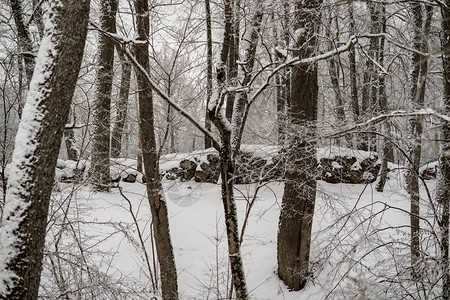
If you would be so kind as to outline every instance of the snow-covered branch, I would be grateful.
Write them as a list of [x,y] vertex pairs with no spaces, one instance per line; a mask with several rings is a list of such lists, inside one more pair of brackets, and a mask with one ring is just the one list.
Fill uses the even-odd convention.
[[352,46],[358,42],[358,38],[355,36],[351,36],[347,43],[342,46],[327,52],[311,57],[301,59],[300,57],[295,57],[290,59],[274,68],[267,78],[263,85],[260,86],[256,91],[250,98],[249,101],[250,103],[254,101],[269,85],[271,80],[276,74],[278,72],[283,69],[288,67],[297,65],[308,64],[327,59],[344,52],[348,51]]
[[121,45],[123,53],[127,56],[136,68],[144,75],[152,90],[154,91],[173,108],[190,122],[211,140],[215,148],[219,148],[219,143],[215,138],[210,131],[209,131],[189,114],[186,110],[181,107],[156,84],[154,82],[151,78],[147,71],[138,62],[134,56],[127,47],[126,47],[128,43],[142,43],[142,41],[131,39],[125,36],[117,34],[104,31],[99,26],[92,22],[89,23],[97,30],[113,39]]
[[387,119],[391,118],[400,117],[429,116],[434,116],[440,119],[445,122],[450,122],[450,116],[448,115],[442,114],[434,110],[429,108],[419,110],[411,111],[398,110],[376,116],[368,120],[354,125],[346,129],[340,130],[336,132],[326,135],[325,138],[333,138],[341,136],[367,126],[376,124],[382,122]]
[[196,127],[212,141],[215,148],[218,148],[219,143],[215,138],[210,131],[209,131],[189,114],[187,111],[180,106],[157,85],[153,81],[148,73],[143,67],[143,66],[138,63],[136,59],[130,51],[124,46],[124,52],[125,54],[139,71],[144,75],[152,90],[153,90],[173,108],[190,122]]
[[420,55],[426,57],[436,56],[438,55],[422,52],[418,49],[415,49],[402,44],[396,41],[391,39],[386,33],[377,33],[375,34],[368,34],[360,35],[357,37],[362,38],[376,38],[381,37],[383,38],[390,43],[400,48]]

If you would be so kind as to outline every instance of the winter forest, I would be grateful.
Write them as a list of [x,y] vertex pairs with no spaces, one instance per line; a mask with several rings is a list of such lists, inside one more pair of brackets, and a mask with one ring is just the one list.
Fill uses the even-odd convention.
[[0,299],[450,299],[449,234],[450,192],[450,1],[439,0],[0,0]]

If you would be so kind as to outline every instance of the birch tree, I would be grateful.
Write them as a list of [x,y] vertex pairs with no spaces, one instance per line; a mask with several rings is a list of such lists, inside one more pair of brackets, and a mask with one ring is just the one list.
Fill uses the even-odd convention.
[[37,57],[37,61],[16,139],[7,191],[4,211],[0,233],[0,297],[4,299],[37,299],[41,272],[48,210],[56,163],[65,124],[67,118],[83,54],[86,35],[90,1],[67,0],[63,1],[48,1],[49,17],[45,25],[45,32]]

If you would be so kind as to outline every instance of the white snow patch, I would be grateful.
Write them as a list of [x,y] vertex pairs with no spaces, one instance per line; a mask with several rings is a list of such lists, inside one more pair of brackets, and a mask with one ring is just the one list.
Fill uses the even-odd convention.
[[333,160],[331,165],[333,169],[339,169],[343,168],[338,162],[334,161]]

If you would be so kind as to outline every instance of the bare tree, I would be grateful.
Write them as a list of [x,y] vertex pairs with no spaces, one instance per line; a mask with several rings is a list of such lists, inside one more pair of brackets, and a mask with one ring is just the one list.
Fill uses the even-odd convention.
[[57,158],[65,123],[67,119],[74,90],[83,54],[86,35],[90,1],[69,0],[63,3],[59,1],[48,1],[50,19],[46,24],[45,34],[38,54],[36,67],[32,79],[21,123],[17,134],[11,173],[9,179],[0,237],[2,243],[0,247],[0,270],[3,279],[0,284],[1,297],[5,299],[37,299],[40,279],[49,204]]
[[[409,129],[412,142],[409,146],[409,169],[407,175],[407,182],[411,205],[410,215],[411,227],[411,253],[412,275],[415,279],[420,278],[420,263],[421,259],[420,242],[420,215],[419,202],[420,198],[419,189],[419,171],[422,148],[423,116],[418,116],[409,121]],[[425,86],[428,69],[428,62],[426,57],[414,52],[412,55],[412,71],[410,80],[410,99],[414,109],[419,109],[423,108],[425,95]],[[426,6],[426,13],[424,19],[424,8],[422,4],[418,3],[412,3],[410,8],[414,21],[413,29],[414,31],[414,39],[413,43],[414,47],[422,52],[427,52],[427,45],[426,36],[429,34],[432,14],[432,6]]]
[[[444,142],[441,154],[441,168],[442,178],[440,183],[441,191],[442,218],[441,221],[441,247],[442,271],[443,275],[442,282],[442,291],[443,299],[448,300],[450,297],[450,288],[449,235],[450,198],[450,122],[445,122],[442,133]],[[444,82],[444,110],[447,115],[450,115],[450,7],[441,4],[443,40],[442,39]]]
[[115,122],[113,128],[111,135],[111,156],[115,158],[119,157],[121,153],[122,149],[122,141],[124,130],[128,107],[128,101],[131,79],[131,64],[126,56],[121,52],[123,51],[119,50],[117,52],[120,58],[121,65],[122,69],[121,79],[120,84],[119,97],[117,104],[117,117]]
[[[114,41],[109,37],[103,34],[99,33],[99,67],[97,71],[97,80],[96,101],[94,111],[94,129],[92,145],[92,161],[91,174],[96,190],[105,191],[109,190],[110,178],[110,123],[111,95],[113,71],[114,51]],[[116,16],[118,0],[103,0],[100,2],[101,10],[100,25],[102,30],[109,32],[115,32],[116,28]]]
[[[289,288],[293,290],[303,289],[308,279],[309,269],[309,260],[311,233],[314,212],[316,193],[316,143],[314,139],[316,135],[316,128],[318,93],[318,84],[317,62],[292,67],[291,81],[289,126],[291,134],[287,136],[286,147],[286,180],[283,197],[279,226],[277,251],[278,267],[278,275]],[[301,59],[314,56],[317,49],[317,34],[320,21],[320,12],[321,0],[316,1],[296,1],[295,6],[294,33],[296,32],[293,56]]]
[[15,24],[18,32],[19,50],[24,61],[25,67],[25,71],[28,81],[30,81],[33,74],[34,64],[34,59],[32,42],[30,36],[29,31],[28,24],[25,23],[22,5],[22,0],[10,0],[10,3]]
[[[145,170],[147,191],[152,215],[152,226],[154,231],[155,241],[160,270],[163,299],[178,299],[178,291],[177,274],[172,246],[171,242],[167,209],[167,205],[162,194],[162,188],[159,173],[158,156],[155,135],[153,103],[152,88],[148,83],[146,76],[141,71],[137,70],[137,79],[139,91],[140,139]],[[149,12],[148,1],[144,0],[135,0],[134,2],[136,13],[136,25],[138,40],[143,42],[135,45],[136,61],[144,70],[148,74],[150,74],[150,67],[148,46],[149,32]]]
[[[205,116],[205,128],[211,132],[211,120],[209,119],[208,108],[209,103],[212,95],[213,81],[213,57],[212,36],[211,13],[210,0],[205,0],[205,16],[206,22],[207,44],[207,94]],[[211,147],[212,143],[210,139],[205,135],[205,149]]]

